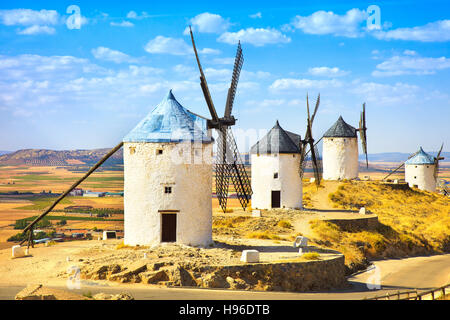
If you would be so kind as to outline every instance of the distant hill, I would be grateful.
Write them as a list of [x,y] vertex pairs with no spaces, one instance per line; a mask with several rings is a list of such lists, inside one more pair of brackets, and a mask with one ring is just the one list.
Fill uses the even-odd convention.
[[[24,165],[47,166],[80,166],[93,165],[105,155],[111,149],[107,148],[102,149],[82,150],[68,150],[60,151],[41,149],[25,149],[12,152],[4,151],[0,151],[0,165]],[[386,153],[368,154],[368,158],[370,162],[402,162],[407,160],[410,154],[406,153],[394,152],[392,153]],[[123,164],[123,152],[119,149],[104,165],[118,165]],[[245,164],[249,164],[250,157],[248,153],[244,153],[240,155]],[[450,162],[450,152],[442,152],[441,156],[445,157],[445,162]],[[365,155],[360,153],[359,160],[365,162]],[[428,152],[432,155],[436,155],[437,152]]]
[[[406,161],[411,154],[406,153],[394,152],[392,153],[386,153],[368,154],[368,160],[371,162],[402,162]],[[450,160],[450,152],[441,152],[441,157],[445,158],[444,162],[449,162]],[[360,153],[359,158],[360,161],[365,160],[365,155]],[[436,156],[438,152],[429,152],[430,155]]]
[[[24,165],[47,166],[65,166],[70,165],[74,166],[91,165],[97,163],[110,149],[105,147],[104,149],[82,150],[68,150],[60,151],[40,149],[29,149],[19,150],[11,153],[0,155],[0,164],[5,165]],[[122,150],[118,150],[111,158],[107,160],[106,165],[110,165],[123,164],[123,157]]]

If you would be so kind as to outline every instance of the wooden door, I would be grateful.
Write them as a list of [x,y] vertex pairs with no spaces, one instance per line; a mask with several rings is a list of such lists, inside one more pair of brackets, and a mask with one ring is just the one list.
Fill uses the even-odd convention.
[[161,241],[164,242],[176,242],[176,234],[177,214],[164,214],[163,212],[162,217],[162,236]]
[[272,205],[270,206],[273,208],[280,208],[281,202],[281,196],[280,191],[272,191],[271,202]]

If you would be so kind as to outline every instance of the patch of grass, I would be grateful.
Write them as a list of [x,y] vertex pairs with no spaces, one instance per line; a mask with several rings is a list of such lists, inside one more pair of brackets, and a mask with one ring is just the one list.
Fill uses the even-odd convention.
[[280,240],[284,239],[275,234],[271,234],[270,232],[266,231],[255,231],[247,234],[248,239],[249,238],[260,239]]
[[58,181],[65,180],[64,178],[60,178],[60,177],[44,175],[36,174],[24,174],[26,175],[22,175],[10,177],[13,179],[29,181],[45,180],[46,181]]
[[[28,199],[33,202],[33,203],[34,204],[21,207],[16,208],[16,209],[27,210],[43,210],[48,208],[57,198],[55,197],[35,197],[33,198]],[[72,202],[68,198],[64,198],[58,203],[61,204],[72,204]]]
[[277,225],[280,227],[290,229],[288,228],[292,228],[292,224],[289,221],[285,220],[280,220]]
[[213,224],[213,228],[234,228],[240,225],[250,219],[250,217],[244,216],[238,216],[236,217],[228,217],[218,218],[214,219]]
[[320,260],[320,254],[316,252],[309,252],[302,254],[301,258],[305,259],[306,260]]

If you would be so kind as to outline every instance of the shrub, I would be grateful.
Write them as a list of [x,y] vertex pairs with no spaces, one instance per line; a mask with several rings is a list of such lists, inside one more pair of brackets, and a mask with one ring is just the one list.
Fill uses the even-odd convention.
[[281,220],[278,222],[278,226],[284,228],[291,228],[292,226],[290,222],[285,220]]
[[320,260],[320,256],[319,253],[315,252],[306,252],[308,253],[304,253],[301,257],[306,260]]

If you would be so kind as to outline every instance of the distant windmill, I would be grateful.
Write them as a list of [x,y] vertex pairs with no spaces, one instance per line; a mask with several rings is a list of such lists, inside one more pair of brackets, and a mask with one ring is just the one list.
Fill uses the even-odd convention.
[[212,119],[208,120],[208,128],[215,128],[218,134],[216,162],[215,168],[216,174],[216,192],[219,203],[223,211],[227,211],[226,210],[230,179],[233,184],[242,208],[245,210],[251,198],[252,192],[250,181],[243,163],[230,127],[234,125],[236,120],[232,114],[232,111],[241,69],[244,61],[241,46],[239,41],[230,86],[227,97],[225,108],[224,116],[219,118],[213,103],[207,83],[198,55],[194,40],[193,34],[190,27],[190,32],[192,43],[200,74],[200,84]]
[[[298,209],[302,207],[302,179],[308,162],[310,163],[314,174],[316,184],[320,185],[322,170],[320,156],[314,144],[314,140],[312,136],[312,125],[320,103],[320,94],[319,96],[312,116],[310,115],[309,104],[309,100],[307,95],[307,124],[305,138],[302,140],[300,135],[283,129],[277,120],[272,129],[251,148],[252,180],[252,188],[254,192],[252,196],[252,207],[259,209],[286,208]],[[311,152],[310,160],[307,161],[307,154]]]
[[354,179],[358,178],[359,167],[358,154],[357,132],[359,132],[362,148],[366,158],[366,166],[368,169],[367,144],[367,130],[366,123],[365,102],[360,117],[359,128],[355,128],[345,122],[341,116],[325,133],[322,138],[323,140],[323,178],[326,180],[333,180]]
[[405,180],[409,185],[411,187],[416,187],[422,190],[433,192],[435,192],[438,184],[439,165],[439,161],[443,160],[444,158],[440,156],[443,148],[443,143],[436,157],[431,156],[420,147],[418,151],[408,157],[408,159],[399,166],[393,170],[386,176],[382,179],[385,180],[404,166],[405,166]]

